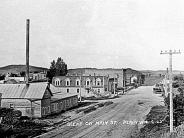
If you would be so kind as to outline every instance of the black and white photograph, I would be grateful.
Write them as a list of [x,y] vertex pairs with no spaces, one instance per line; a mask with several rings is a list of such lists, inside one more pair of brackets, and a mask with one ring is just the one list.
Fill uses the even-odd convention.
[[3,138],[184,138],[184,25],[184,0],[173,0],[0,0],[0,137]]

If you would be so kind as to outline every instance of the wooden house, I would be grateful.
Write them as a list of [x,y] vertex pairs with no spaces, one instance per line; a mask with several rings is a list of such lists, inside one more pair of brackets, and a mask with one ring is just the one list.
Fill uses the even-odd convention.
[[49,87],[48,83],[31,83],[29,84],[0,84],[0,93],[2,93],[1,102],[1,107],[7,107],[14,108],[21,111],[23,116],[36,117],[42,117],[50,114],[51,113],[50,108],[51,98],[52,94]]

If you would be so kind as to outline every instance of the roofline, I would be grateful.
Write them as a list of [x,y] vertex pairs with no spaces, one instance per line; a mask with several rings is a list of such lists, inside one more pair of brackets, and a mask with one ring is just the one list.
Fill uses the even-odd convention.
[[74,75],[68,75],[66,76],[55,76],[52,78],[63,77],[108,77],[108,75],[76,75],[78,76]]

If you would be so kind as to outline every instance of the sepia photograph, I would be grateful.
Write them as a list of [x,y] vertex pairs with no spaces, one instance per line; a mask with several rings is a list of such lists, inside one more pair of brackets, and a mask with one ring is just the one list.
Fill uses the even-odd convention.
[[0,0],[0,116],[0,137],[3,138],[184,138],[184,66],[183,62],[184,56],[184,0],[173,1],[169,0]]

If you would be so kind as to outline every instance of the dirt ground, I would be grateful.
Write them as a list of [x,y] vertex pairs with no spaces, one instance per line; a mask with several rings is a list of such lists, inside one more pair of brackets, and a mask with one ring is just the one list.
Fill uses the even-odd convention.
[[115,99],[111,99],[114,103],[108,106],[105,106],[98,109],[90,113],[86,114],[84,114],[76,119],[62,126],[61,126],[54,130],[38,137],[43,138],[48,138],[52,137],[59,138],[132,138],[130,137],[136,134],[135,132],[139,130],[144,122],[145,117],[153,106],[158,105],[164,105],[163,100],[163,98],[159,95],[153,94],[152,90],[152,86],[141,86],[140,88],[134,89],[130,91],[125,95],[121,95],[119,98]]

